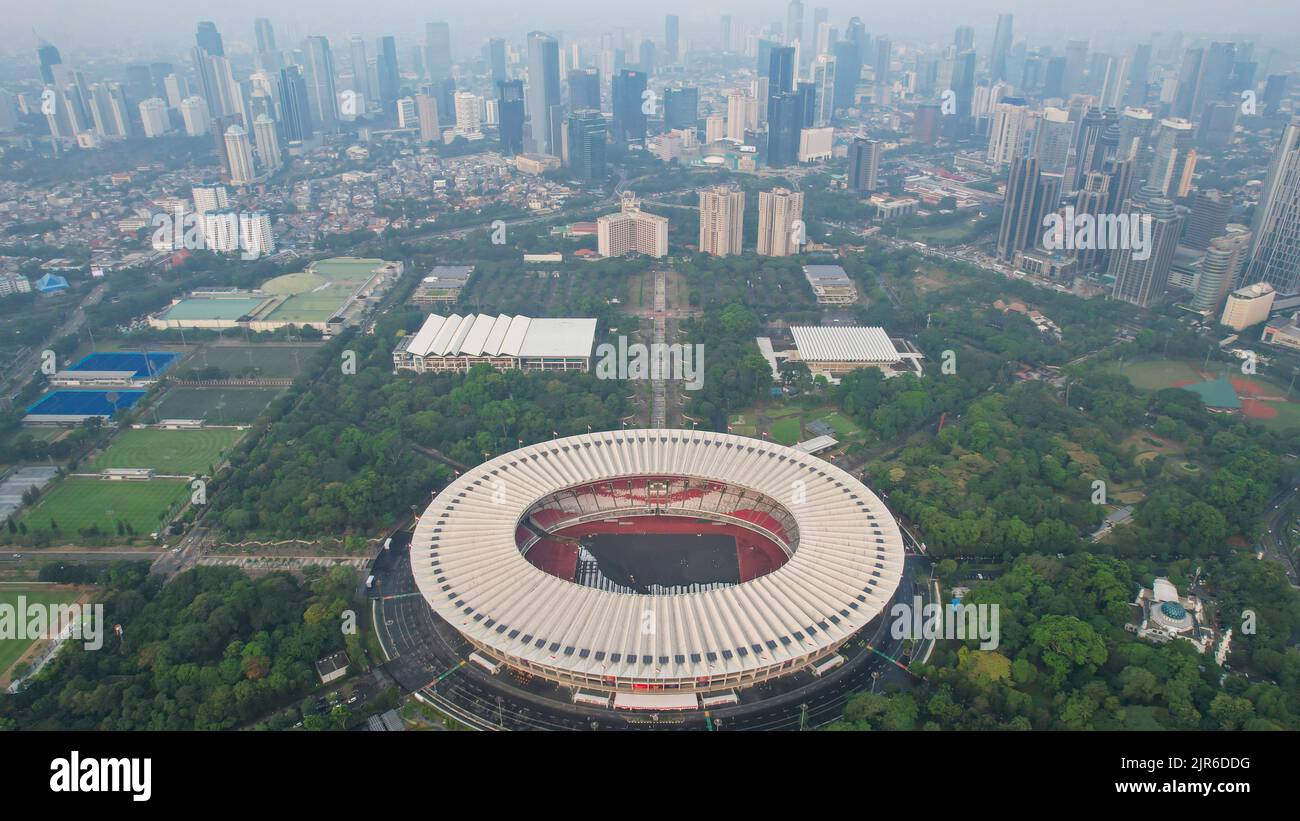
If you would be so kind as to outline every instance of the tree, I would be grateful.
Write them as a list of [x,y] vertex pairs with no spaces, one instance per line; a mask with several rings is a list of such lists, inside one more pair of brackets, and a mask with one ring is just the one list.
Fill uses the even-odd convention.
[[1039,654],[1041,659],[1052,671],[1050,678],[1052,685],[1059,688],[1073,671],[1082,670],[1091,673],[1107,660],[1106,645],[1089,624],[1073,616],[1049,615],[1041,619],[1031,630],[1032,645]]

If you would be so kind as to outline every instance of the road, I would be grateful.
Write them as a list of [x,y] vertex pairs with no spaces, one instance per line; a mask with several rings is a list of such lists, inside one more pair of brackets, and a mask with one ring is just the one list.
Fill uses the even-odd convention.
[[1257,547],[1263,551],[1266,558],[1282,566],[1293,588],[1300,589],[1300,568],[1297,568],[1294,555],[1286,547],[1285,534],[1291,523],[1291,518],[1295,513],[1295,503],[1300,497],[1300,476],[1293,476],[1290,486],[1271,500],[1272,508],[1266,515],[1266,529],[1261,535]]
[[100,303],[106,291],[106,283],[101,283],[91,290],[63,324],[46,338],[41,348],[31,348],[27,354],[11,366],[10,373],[14,374],[15,382],[9,384],[5,391],[4,396],[11,396],[20,392],[31,380],[40,367],[42,352],[55,340],[78,333],[85,320],[85,308]]

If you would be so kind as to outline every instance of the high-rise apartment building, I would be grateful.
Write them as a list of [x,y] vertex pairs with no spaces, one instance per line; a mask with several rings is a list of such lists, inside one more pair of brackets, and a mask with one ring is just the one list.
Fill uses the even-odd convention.
[[224,139],[230,179],[231,183],[235,185],[241,185],[253,182],[257,176],[253,159],[252,151],[247,131],[236,123],[226,129]]
[[802,218],[804,194],[781,188],[759,193],[759,215],[757,253],[764,256],[789,256],[799,253],[801,243],[805,240]]
[[724,186],[699,191],[700,225],[699,252],[717,256],[739,255],[742,251],[744,199],[744,192]]

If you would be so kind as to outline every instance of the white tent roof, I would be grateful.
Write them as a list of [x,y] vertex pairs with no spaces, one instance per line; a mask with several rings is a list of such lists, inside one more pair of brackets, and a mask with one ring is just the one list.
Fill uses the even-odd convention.
[[800,358],[806,361],[833,361],[895,363],[901,360],[899,353],[883,328],[877,327],[845,326],[834,327],[792,326],[791,330]]
[[413,356],[496,356],[539,357],[589,357],[593,348],[597,321],[593,318],[552,318],[534,319],[523,316],[472,314],[463,317],[453,314],[447,317],[430,315],[416,334],[406,345],[405,350]]

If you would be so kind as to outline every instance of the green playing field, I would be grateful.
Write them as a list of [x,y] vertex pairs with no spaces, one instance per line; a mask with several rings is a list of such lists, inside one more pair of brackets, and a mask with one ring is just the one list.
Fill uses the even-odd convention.
[[158,529],[168,509],[186,500],[190,492],[188,482],[184,480],[112,481],[94,478],[70,477],[59,482],[44,493],[34,507],[24,509],[18,518],[18,523],[25,524],[29,532],[53,531],[52,523],[57,526],[57,538],[75,539],[81,529],[96,525],[106,536],[115,534],[118,520],[130,524],[137,536],[145,536]]
[[208,428],[197,430],[168,430],[134,429],[125,431],[115,437],[108,449],[99,455],[90,466],[90,471],[95,472],[110,468],[151,468],[160,474],[191,475],[206,473],[219,462],[221,455],[239,439],[243,431],[227,428]]

